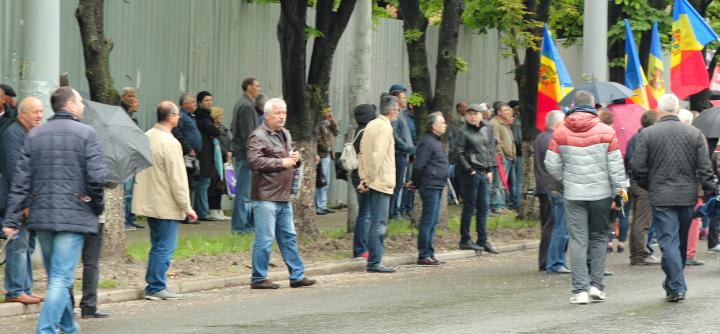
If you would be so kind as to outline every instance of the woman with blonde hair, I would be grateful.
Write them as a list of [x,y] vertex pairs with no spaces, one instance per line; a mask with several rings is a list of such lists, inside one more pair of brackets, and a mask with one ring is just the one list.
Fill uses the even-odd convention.
[[[231,218],[224,215],[221,205],[222,194],[226,194],[226,189],[225,182],[218,177],[212,177],[208,191],[208,203],[210,214],[209,212],[210,217],[220,220],[230,220]],[[219,142],[221,152],[224,162],[231,162],[232,152],[230,139],[228,130],[222,124],[224,116],[224,110],[219,107],[212,107],[210,114],[214,121],[214,125],[220,130],[220,134],[217,139]]]

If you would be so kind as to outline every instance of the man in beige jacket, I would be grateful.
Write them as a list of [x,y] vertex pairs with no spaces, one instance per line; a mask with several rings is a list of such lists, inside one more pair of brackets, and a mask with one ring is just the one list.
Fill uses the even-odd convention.
[[359,174],[361,182],[357,190],[362,193],[369,190],[369,196],[371,211],[370,223],[367,244],[369,254],[366,268],[368,272],[387,273],[392,273],[396,270],[382,265],[383,244],[388,222],[390,201],[396,182],[395,151],[395,144],[391,122],[399,113],[397,96],[383,96],[380,103],[380,116],[367,125],[360,144],[359,165]]
[[[502,166],[504,168],[505,174],[508,184],[511,188],[515,186],[514,173],[514,162],[516,155],[516,147],[514,141],[514,136],[512,130],[507,122],[511,116],[512,110],[508,104],[503,102],[494,103],[495,115],[490,121],[493,126],[495,135],[499,140],[497,147],[497,153],[500,157]],[[490,200],[490,208],[492,213],[497,214],[503,214],[509,212],[506,206],[506,196],[508,193],[503,184],[502,179],[499,174],[499,168],[495,168],[493,176],[493,188]]]
[[132,205],[132,213],[146,216],[150,228],[151,248],[149,255],[146,277],[147,286],[145,290],[146,299],[178,299],[183,296],[170,291],[166,286],[166,274],[176,247],[179,222],[185,220],[186,216],[192,223],[197,219],[197,215],[191,206],[187,174],[180,142],[172,135],[171,130],[177,125],[181,115],[177,106],[168,100],[158,104],[157,113],[158,121],[153,128],[145,132],[149,139],[153,162],[153,166],[136,175]]

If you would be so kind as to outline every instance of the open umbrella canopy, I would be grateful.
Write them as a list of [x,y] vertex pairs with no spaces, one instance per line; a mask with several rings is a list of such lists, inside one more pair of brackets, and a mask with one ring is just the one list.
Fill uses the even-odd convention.
[[638,132],[638,130],[642,127],[641,120],[642,115],[646,110],[641,105],[635,104],[616,104],[614,105],[609,105],[608,108],[614,115],[613,127],[616,132],[621,152],[624,158],[626,152],[627,144],[631,137]]
[[626,86],[613,82],[598,82],[589,83],[576,88],[567,94],[557,105],[559,107],[570,107],[573,102],[573,97],[575,93],[581,90],[587,91],[594,95],[596,103],[601,103],[618,99],[622,99],[638,95]]
[[693,122],[693,126],[697,128],[708,138],[720,138],[720,107],[715,107],[708,109],[704,110]]
[[122,184],[136,174],[145,169],[152,166],[152,156],[148,138],[121,107],[108,105],[86,100],[84,100],[85,110],[82,122],[94,128],[98,134],[104,154],[107,173],[107,181]]

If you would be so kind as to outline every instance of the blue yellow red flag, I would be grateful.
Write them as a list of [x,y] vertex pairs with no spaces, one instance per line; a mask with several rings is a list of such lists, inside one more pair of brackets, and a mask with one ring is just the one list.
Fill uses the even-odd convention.
[[661,47],[658,29],[658,21],[656,20],[653,25],[649,58],[648,63],[648,84],[650,93],[648,96],[648,100],[651,109],[655,109],[657,106],[657,101],[659,97],[665,94],[664,77],[664,67],[662,61]]
[[647,80],[641,66],[638,55],[634,37],[629,21],[625,18],[626,32],[625,77],[625,85],[639,95],[626,99],[626,103],[634,103],[643,105],[644,109],[649,109],[649,105],[647,95]]
[[557,105],[563,97],[573,89],[573,85],[568,72],[564,65],[548,29],[547,24],[545,24],[539,76],[538,91],[538,98],[536,126],[539,130],[544,131],[546,127],[545,120],[547,113],[553,110],[560,109]]

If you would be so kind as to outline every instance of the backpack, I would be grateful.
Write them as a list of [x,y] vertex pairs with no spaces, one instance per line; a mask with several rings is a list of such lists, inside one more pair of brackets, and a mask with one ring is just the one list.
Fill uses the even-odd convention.
[[344,169],[349,172],[358,169],[359,163],[357,153],[355,149],[354,144],[358,137],[365,129],[361,129],[355,136],[352,142],[346,143],[344,145],[342,153],[341,152],[340,160]]

